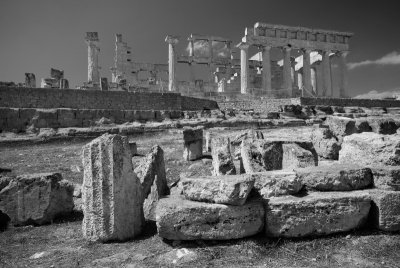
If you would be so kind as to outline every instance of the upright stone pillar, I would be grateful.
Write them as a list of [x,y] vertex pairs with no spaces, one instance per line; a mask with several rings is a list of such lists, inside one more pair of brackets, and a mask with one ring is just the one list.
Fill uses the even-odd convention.
[[343,51],[339,52],[339,72],[340,76],[339,87],[339,95],[341,98],[345,98],[346,97],[347,81],[347,62],[346,58],[348,54],[348,51]]
[[113,135],[106,134],[95,139],[83,147],[83,168],[84,170],[82,192],[84,218],[82,223],[83,235],[86,239],[94,241],[126,240],[134,237],[141,233],[144,221],[143,214],[143,204],[142,187],[140,181],[134,172],[131,159],[132,157],[127,138],[119,135]]
[[283,72],[284,78],[283,76],[284,85],[284,89],[288,91],[289,96],[291,97],[293,96],[292,89],[292,84],[291,65],[291,47],[287,46],[283,48],[283,52],[284,56],[283,61]]
[[101,90],[104,91],[108,91],[108,79],[106,77],[102,77],[101,80]]
[[302,89],[303,85],[304,87],[303,82],[303,74],[302,72],[303,70],[300,71],[300,69],[297,73],[297,76],[298,82],[297,82],[299,89]]
[[327,96],[328,93],[332,93],[332,87],[331,72],[330,55],[330,51],[323,51],[322,55],[323,73],[323,91],[322,93],[324,97]]
[[36,79],[34,74],[32,73],[25,73],[25,87],[30,88],[36,88]]
[[175,46],[178,42],[179,41],[177,37],[172,36],[168,35],[165,40],[169,45],[169,61],[168,59],[169,67],[169,91],[176,91],[176,86],[175,67],[176,59],[175,50]]
[[270,46],[264,46],[262,50],[262,87],[266,94],[270,96],[271,94],[272,86],[271,67],[271,58],[270,54],[271,48]]
[[88,32],[87,31],[85,40],[88,46],[88,83],[97,84],[101,83],[100,82],[99,66],[98,61],[98,55],[100,50],[99,45],[98,33],[96,32]]
[[307,49],[303,50],[303,85],[306,90],[308,93],[312,92],[311,79],[311,69],[310,64],[311,66],[310,60],[310,56],[311,50]]
[[242,42],[236,47],[240,48],[241,52],[241,93],[244,94],[248,94],[248,87],[249,71],[248,56],[248,52],[249,44],[244,42]]
[[318,87],[317,76],[317,72],[316,67],[312,67],[311,70],[311,86],[312,90],[309,92],[313,92],[316,96],[318,94],[317,87]]

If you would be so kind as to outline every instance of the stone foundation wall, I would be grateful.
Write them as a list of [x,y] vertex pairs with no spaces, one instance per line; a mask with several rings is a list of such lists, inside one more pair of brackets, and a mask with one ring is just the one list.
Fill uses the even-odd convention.
[[84,90],[66,89],[60,90],[56,89],[36,88],[12,88],[0,87],[0,107],[25,108],[42,108],[46,109],[59,108],[84,109],[132,110],[167,110],[171,111],[186,110],[218,109],[217,102],[209,100],[201,100],[182,96],[178,93],[155,93],[112,91]]
[[18,108],[0,108],[0,130],[8,130],[17,132],[26,130],[27,127],[32,125],[36,128],[54,128],[77,127],[87,127],[94,126],[96,122],[102,118],[106,118],[115,123],[134,122],[161,121],[165,119],[178,119],[184,117],[184,112],[175,110],[170,111],[148,110],[115,110],[93,109],[70,109],[68,108],[52,109]]
[[285,99],[273,99],[251,100],[247,100],[225,101],[218,101],[218,105],[221,110],[232,110],[230,109],[239,110],[252,110],[255,112],[263,113],[274,112],[279,112],[279,106],[286,105],[290,105],[294,104],[295,105],[299,104],[299,98],[287,98]]
[[305,98],[301,97],[299,100],[299,104],[304,106],[306,105],[310,106],[315,105],[334,106],[353,107],[364,107],[368,108],[373,107],[400,107],[400,100],[389,100],[367,99],[362,99],[340,98]]

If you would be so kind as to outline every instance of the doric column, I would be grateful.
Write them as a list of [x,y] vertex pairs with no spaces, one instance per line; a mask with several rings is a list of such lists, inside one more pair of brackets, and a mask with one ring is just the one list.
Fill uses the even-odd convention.
[[318,94],[317,91],[318,82],[317,81],[317,72],[316,67],[312,67],[311,70],[311,88],[310,92],[312,92],[316,95]]
[[262,87],[266,94],[267,95],[271,95],[272,85],[271,78],[272,80],[271,73],[271,58],[270,54],[271,48],[270,46],[263,46],[262,49]]
[[248,81],[249,73],[248,56],[248,52],[249,44],[244,42],[242,42],[236,46],[241,49],[241,93],[243,94],[247,94],[248,92]]
[[342,98],[346,97],[347,81],[347,62],[346,58],[348,54],[348,51],[342,51],[338,53],[339,55],[339,73],[340,77],[339,86],[339,96]]
[[175,46],[178,42],[179,41],[177,37],[171,36],[168,35],[165,40],[165,42],[169,44],[169,61],[168,59],[169,67],[169,91],[176,91],[176,87],[175,68],[176,59],[175,50]]
[[98,33],[96,32],[88,32],[87,31],[85,40],[88,46],[88,82],[91,83],[99,84],[100,82],[100,78],[98,60],[98,55],[100,50],[99,45]]
[[283,61],[283,72],[284,90],[285,88],[288,92],[290,97],[292,96],[292,86],[291,67],[291,47],[287,46],[283,48],[283,56],[284,54]]
[[323,74],[323,89],[322,96],[327,96],[328,92],[332,93],[332,86],[331,73],[330,54],[332,52],[328,51],[323,51],[322,54]]
[[311,92],[311,87],[312,89],[311,82],[311,69],[310,64],[311,66],[310,57],[311,49],[304,49],[303,52],[303,87],[307,90],[305,91]]
[[300,90],[303,86],[303,73],[299,70],[297,73],[297,84]]

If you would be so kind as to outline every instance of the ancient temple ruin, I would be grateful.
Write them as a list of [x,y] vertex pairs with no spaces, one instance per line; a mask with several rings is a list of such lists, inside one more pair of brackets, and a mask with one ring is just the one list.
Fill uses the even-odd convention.
[[[347,80],[346,69],[346,59],[349,49],[349,40],[353,33],[278,25],[257,22],[253,27],[247,27],[242,42],[236,45],[240,52],[240,60],[234,58],[235,50],[231,48],[232,41],[219,37],[192,35],[188,38],[189,44],[189,53],[182,55],[176,55],[175,46],[179,41],[178,37],[167,36],[166,41],[169,46],[169,90],[191,95],[207,97],[213,95],[231,96],[236,95],[253,95],[267,97],[327,96],[333,96],[333,82],[332,61],[338,58],[338,77],[336,83],[339,88],[339,97],[345,97]],[[187,63],[192,70],[193,64],[207,64],[210,74],[215,74],[215,81],[176,81],[176,63]],[[193,43],[200,40],[208,43],[208,55],[197,56]],[[227,54],[218,53],[219,57],[215,57],[214,43],[219,42],[226,44]],[[250,58],[249,53],[249,47],[256,47],[259,51]],[[203,87],[196,87],[200,82]],[[183,86],[190,89],[182,90]]]

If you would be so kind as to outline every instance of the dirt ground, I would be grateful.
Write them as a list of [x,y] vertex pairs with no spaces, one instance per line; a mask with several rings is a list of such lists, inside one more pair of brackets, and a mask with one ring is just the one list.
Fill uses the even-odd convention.
[[[372,230],[362,230],[325,237],[301,239],[276,239],[266,238],[260,235],[244,239],[225,241],[196,241],[188,242],[166,241],[157,236],[154,223],[148,223],[142,235],[136,239],[121,243],[91,243],[83,240],[81,230],[81,214],[74,217],[43,226],[12,227],[0,234],[0,267],[175,267],[291,267],[400,267],[400,233],[384,233]],[[57,141],[42,143],[20,142],[12,144],[0,143],[0,168],[10,168],[15,175],[42,172],[61,172],[63,177],[76,183],[82,183],[81,148],[91,139],[75,139],[66,141]],[[211,161],[209,156],[193,162],[187,162],[182,160],[183,146],[182,136],[178,130],[130,137],[130,139],[137,142],[139,155],[133,161],[139,161],[141,157],[147,153],[153,145],[158,144],[164,149],[168,184],[178,181],[180,172],[189,172],[193,174],[211,174]]]

